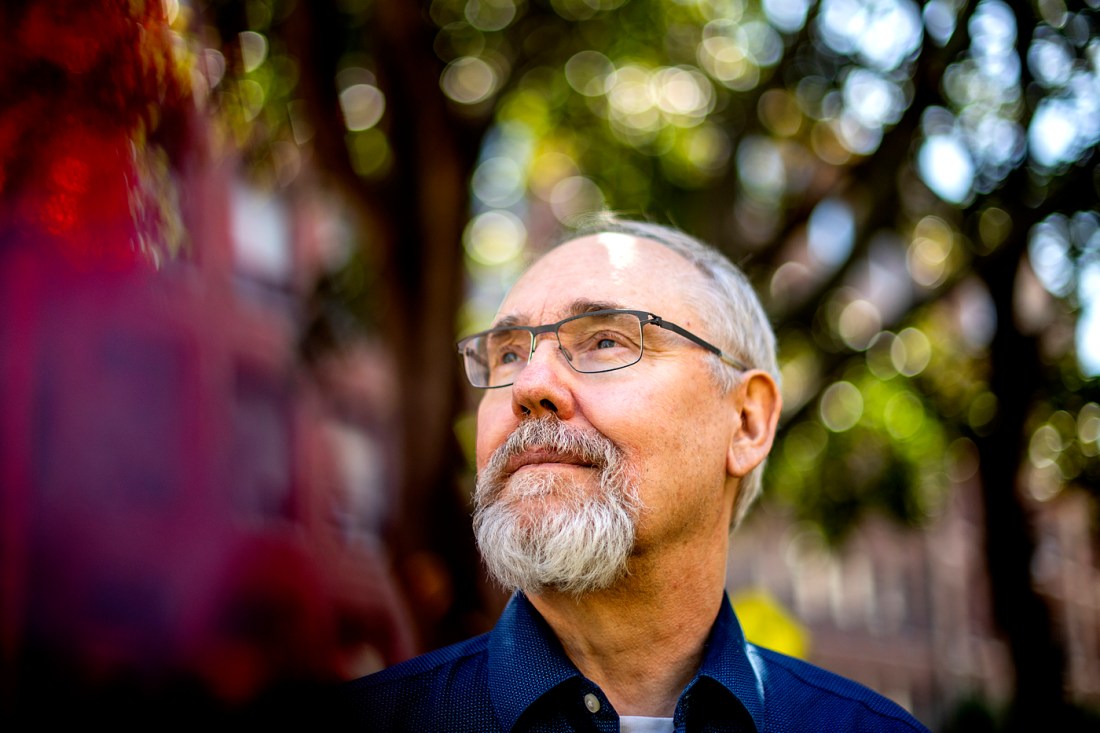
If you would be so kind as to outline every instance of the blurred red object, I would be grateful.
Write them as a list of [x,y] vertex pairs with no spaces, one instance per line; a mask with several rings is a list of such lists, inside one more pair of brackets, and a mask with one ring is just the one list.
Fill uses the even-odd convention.
[[212,154],[211,124],[189,92],[189,75],[172,55],[173,42],[161,2],[60,0],[0,5],[0,24],[13,32],[0,48],[0,338],[0,723],[105,719],[156,724],[221,716],[266,715],[279,722],[318,722],[314,692],[413,654],[412,631],[373,517],[361,518],[363,488],[351,486],[331,427],[340,420],[299,352],[301,300],[308,296],[308,283],[293,291],[251,282],[236,269],[230,205],[238,171],[230,150]]
[[8,237],[0,247],[0,519],[0,639],[5,671],[1,702],[16,708],[67,694],[102,701],[124,688],[140,699],[160,701],[185,689],[217,710],[253,707],[274,689],[334,683],[412,655],[413,639],[380,542],[347,531],[339,519],[345,494],[331,446],[324,440],[324,404],[298,360],[286,315],[236,303],[229,281],[186,262],[162,270],[72,259],[72,252],[44,246],[50,238]]

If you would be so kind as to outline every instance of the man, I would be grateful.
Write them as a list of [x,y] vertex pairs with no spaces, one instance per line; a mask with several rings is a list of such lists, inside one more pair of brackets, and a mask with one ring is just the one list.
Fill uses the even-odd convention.
[[850,680],[745,642],[724,590],[730,534],[760,490],[760,474],[774,437],[781,406],[774,335],[762,307],[742,273],[714,250],[671,228],[607,217],[542,256],[522,276],[503,302],[492,328],[458,343],[472,385],[485,389],[478,412],[475,530],[480,551],[493,578],[515,593],[491,633],[427,654],[349,684],[352,704],[366,727],[376,730],[457,731],[925,731],[903,708]]

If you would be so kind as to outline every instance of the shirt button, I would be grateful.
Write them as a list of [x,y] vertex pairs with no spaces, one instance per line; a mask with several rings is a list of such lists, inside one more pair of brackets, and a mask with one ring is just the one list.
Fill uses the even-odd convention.
[[592,693],[589,693],[584,696],[584,703],[589,712],[595,714],[600,710],[601,705],[597,696]]

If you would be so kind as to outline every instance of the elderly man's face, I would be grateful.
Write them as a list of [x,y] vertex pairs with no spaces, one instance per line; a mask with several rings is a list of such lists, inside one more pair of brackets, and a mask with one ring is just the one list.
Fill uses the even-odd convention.
[[[534,355],[510,387],[486,391],[478,413],[477,465],[482,474],[492,473],[492,482],[479,484],[479,502],[485,506],[506,500],[510,504],[508,521],[521,527],[559,511],[565,518],[541,530],[548,535],[557,534],[572,512],[610,491],[625,492],[618,515],[632,515],[633,546],[627,549],[634,556],[680,544],[701,532],[723,534],[729,525],[732,490],[727,480],[727,451],[739,423],[733,395],[723,395],[712,375],[711,355],[673,332],[650,326],[645,329],[645,352],[641,362],[621,370],[595,374],[579,374],[568,365],[552,334],[540,336]],[[623,308],[649,311],[709,339],[714,339],[704,315],[694,311],[689,293],[702,287],[702,275],[681,256],[652,241],[619,234],[604,234],[573,240],[551,251],[526,272],[501,305],[497,321],[507,318],[519,325],[540,325],[595,308]],[[491,458],[521,425],[536,422],[591,441],[579,447],[544,449],[545,433],[529,434],[517,453],[485,470]],[[616,455],[619,487],[608,483],[607,463],[596,454],[607,447]]]

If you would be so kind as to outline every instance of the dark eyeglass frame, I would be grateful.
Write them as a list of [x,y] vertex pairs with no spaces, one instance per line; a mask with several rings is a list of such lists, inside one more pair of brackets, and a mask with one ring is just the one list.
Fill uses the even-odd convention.
[[564,360],[578,373],[604,373],[626,368],[638,363],[644,355],[645,350],[644,337],[644,326],[653,325],[676,333],[717,356],[725,363],[739,371],[746,371],[750,368],[743,362],[725,353],[718,347],[680,326],[652,313],[640,310],[620,309],[603,309],[577,314],[563,319],[558,322],[536,326],[523,326],[515,325],[494,327],[465,337],[457,342],[458,355],[463,359],[464,372],[470,384],[478,389],[496,389],[511,386],[514,381],[496,385],[480,386],[472,383],[467,364],[465,347],[473,340],[487,336],[492,333],[510,331],[527,331],[531,336],[531,343],[527,361],[531,358],[537,345],[537,336],[546,333],[553,333],[558,342],[558,349],[562,349],[558,330],[562,325],[581,318],[610,315],[632,315],[638,318],[640,339],[638,358],[629,363],[595,371],[586,371],[577,368],[569,357]]

